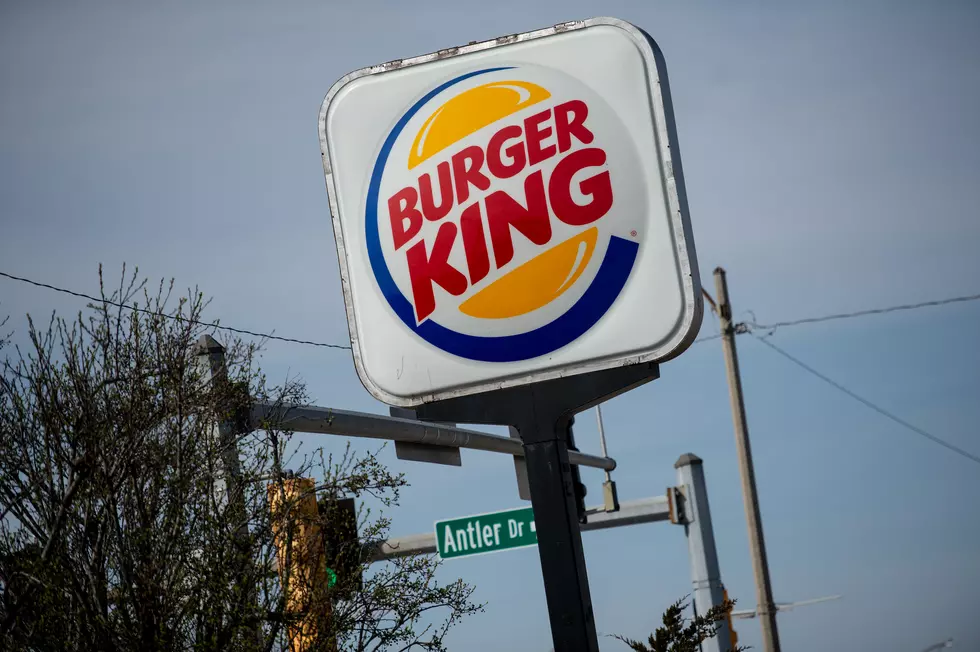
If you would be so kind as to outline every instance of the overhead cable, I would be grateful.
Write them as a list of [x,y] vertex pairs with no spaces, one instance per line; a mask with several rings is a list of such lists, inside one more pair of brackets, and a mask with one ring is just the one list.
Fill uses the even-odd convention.
[[936,436],[921,428],[912,424],[882,407],[863,397],[805,363],[765,338],[750,332],[755,339],[817,378],[881,415],[916,434],[925,438],[976,463],[980,464],[980,457],[969,452]]
[[66,289],[20,277],[0,271],[0,275],[9,279],[95,302],[130,310],[140,313],[203,326],[218,330],[260,338],[319,347],[351,350],[350,345],[332,344],[279,336],[269,333],[262,333],[244,329],[221,325],[215,322],[204,322],[188,319],[175,315],[153,311],[133,305],[126,305],[104,298],[98,298],[87,294]]

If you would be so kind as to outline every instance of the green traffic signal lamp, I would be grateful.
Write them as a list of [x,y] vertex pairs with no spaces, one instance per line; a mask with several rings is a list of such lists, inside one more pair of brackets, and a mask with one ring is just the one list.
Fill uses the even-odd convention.
[[337,598],[348,599],[363,588],[363,555],[358,534],[356,504],[354,498],[337,499],[323,498],[318,503],[318,511],[322,520],[326,572],[328,579],[328,586],[338,591]]

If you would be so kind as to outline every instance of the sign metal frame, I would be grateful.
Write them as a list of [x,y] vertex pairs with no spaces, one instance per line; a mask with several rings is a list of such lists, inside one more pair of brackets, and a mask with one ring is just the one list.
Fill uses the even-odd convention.
[[[669,360],[686,350],[695,339],[701,324],[703,309],[699,276],[676,133],[664,58],[658,46],[643,30],[623,20],[607,17],[597,17],[584,20],[561,23],[551,27],[446,49],[415,57],[395,60],[351,72],[336,82],[324,98],[319,115],[319,134],[323,166],[337,248],[341,280],[353,356],[359,378],[374,397],[390,405],[408,407],[492,390],[532,384],[557,378],[624,366]],[[503,374],[488,380],[405,396],[392,394],[375,383],[367,372],[362,359],[362,343],[358,335],[348,258],[351,254],[344,239],[339,209],[338,194],[327,135],[328,112],[334,99],[344,87],[355,80],[371,75],[378,75],[449,58],[458,57],[597,26],[611,26],[624,31],[632,38],[646,65],[656,138],[661,145],[657,147],[677,266],[680,273],[683,310],[680,322],[669,338],[656,348],[639,354],[606,357],[514,374]]]

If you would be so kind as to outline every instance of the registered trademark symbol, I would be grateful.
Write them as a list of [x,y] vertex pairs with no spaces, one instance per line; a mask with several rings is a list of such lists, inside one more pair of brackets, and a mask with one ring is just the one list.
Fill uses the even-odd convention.
[[632,237],[636,237],[637,236],[637,232],[636,230],[632,230],[631,229],[630,234]]

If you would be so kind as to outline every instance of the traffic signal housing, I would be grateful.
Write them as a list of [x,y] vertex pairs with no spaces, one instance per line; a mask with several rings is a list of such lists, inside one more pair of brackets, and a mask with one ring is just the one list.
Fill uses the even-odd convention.
[[353,498],[334,499],[327,497],[318,501],[318,510],[322,525],[326,568],[336,576],[336,584],[332,587],[334,597],[338,599],[349,599],[363,589],[363,565],[364,559],[358,533],[356,502]]
[[[286,627],[291,652],[302,652],[310,648],[322,633],[329,630],[332,611],[329,600],[327,575],[323,563],[322,533],[315,494],[315,484],[312,478],[295,477],[290,474],[268,485],[269,504],[272,514],[272,529],[277,554],[278,570],[283,586],[286,612],[294,617]],[[313,609],[310,605],[317,605],[323,608]]]

